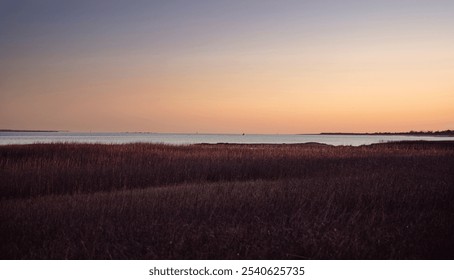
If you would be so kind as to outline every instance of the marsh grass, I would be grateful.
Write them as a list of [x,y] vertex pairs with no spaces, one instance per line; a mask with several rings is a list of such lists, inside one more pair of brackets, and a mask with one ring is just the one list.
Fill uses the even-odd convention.
[[450,142],[431,143],[409,142],[356,147],[335,147],[315,144],[297,145],[202,145],[176,146],[149,144],[107,145],[71,144],[42,144],[0,147],[0,238],[1,242],[0,257],[6,259],[296,259],[452,259],[454,255],[454,145]]

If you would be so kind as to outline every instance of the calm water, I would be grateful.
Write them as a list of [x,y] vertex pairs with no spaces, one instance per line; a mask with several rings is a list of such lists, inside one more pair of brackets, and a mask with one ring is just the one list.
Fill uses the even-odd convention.
[[233,143],[252,144],[256,143],[277,144],[289,144],[314,142],[332,145],[350,145],[355,146],[394,141],[415,140],[429,140],[433,141],[448,140],[454,140],[454,137],[407,136],[386,136],[354,135],[302,135],[280,134],[248,134],[244,135],[238,134],[174,134],[152,133],[86,133],[64,132],[0,132],[0,145],[17,144],[48,143],[93,143],[114,144],[137,143],[156,143],[175,144],[179,145],[184,144],[211,143]]

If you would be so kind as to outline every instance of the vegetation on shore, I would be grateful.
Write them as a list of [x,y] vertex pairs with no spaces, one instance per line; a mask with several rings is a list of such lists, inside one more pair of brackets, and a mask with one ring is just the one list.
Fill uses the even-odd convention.
[[446,130],[442,131],[420,131],[400,132],[385,132],[365,133],[340,133],[342,132],[334,133],[321,133],[321,135],[392,135],[423,136],[454,136],[454,130]]
[[454,255],[454,154],[454,142],[405,142],[356,147],[336,147],[314,144],[290,145],[202,145],[177,146],[152,144],[105,145],[93,144],[45,144],[0,146],[0,241],[0,258],[5,259],[284,259],[288,258],[321,259],[452,259]]

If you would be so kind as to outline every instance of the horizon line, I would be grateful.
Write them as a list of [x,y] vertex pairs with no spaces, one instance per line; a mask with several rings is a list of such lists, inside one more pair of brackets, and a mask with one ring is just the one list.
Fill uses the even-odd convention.
[[416,131],[417,130],[389,132],[391,131],[359,132],[343,132],[339,131],[333,132],[323,132],[301,133],[249,133],[243,132],[231,133],[221,132],[223,133],[207,132],[167,132],[145,131],[91,131],[93,130],[85,131],[67,130],[45,129],[0,129],[0,132],[55,132],[78,133],[126,133],[149,134],[190,134],[213,135],[219,134],[230,135],[375,135],[386,134],[384,135],[392,134],[396,135],[399,134],[438,134],[445,133],[454,134],[454,130],[449,129],[441,130],[422,130]]

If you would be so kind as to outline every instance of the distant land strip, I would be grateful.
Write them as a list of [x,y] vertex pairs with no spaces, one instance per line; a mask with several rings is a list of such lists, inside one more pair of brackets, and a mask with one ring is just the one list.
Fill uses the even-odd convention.
[[68,131],[58,130],[23,130],[7,129],[0,129],[0,132],[66,132]]
[[339,132],[333,133],[320,133],[320,135],[396,135],[417,136],[454,136],[454,130],[446,130],[442,131],[420,131],[400,132],[385,132],[365,133],[343,133]]
[[[443,131],[420,131],[398,132],[380,132],[366,133],[334,132],[324,132],[317,134],[312,135],[393,135],[416,136],[454,136],[454,130],[445,130]],[[69,130],[34,130],[12,129],[0,129],[0,132],[69,132]],[[126,133],[157,133],[155,132],[123,132]],[[301,135],[309,135],[307,134],[298,134]]]

